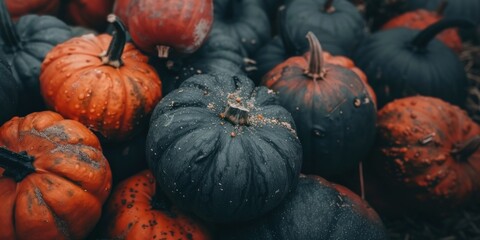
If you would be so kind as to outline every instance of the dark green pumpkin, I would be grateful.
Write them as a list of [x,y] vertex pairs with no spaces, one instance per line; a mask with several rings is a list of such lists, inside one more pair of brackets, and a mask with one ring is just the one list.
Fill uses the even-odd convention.
[[[21,83],[23,91],[20,101],[20,113],[23,114],[44,109],[43,100],[40,93],[39,80],[41,65],[46,55],[54,46],[71,38],[72,34],[68,25],[54,17],[46,15],[42,16],[34,15],[26,15],[22,17],[13,25],[9,14],[5,6],[4,0],[0,0],[0,52],[6,55],[7,60],[12,67],[12,71],[16,79]],[[61,69],[58,70],[60,75]]]
[[308,240],[329,240],[344,239],[367,240],[383,240],[388,239],[383,223],[375,211],[358,196],[346,188],[340,185],[333,184],[317,176],[302,176],[295,191],[285,199],[283,203],[272,212],[263,217],[247,223],[239,225],[221,227],[218,239],[227,240],[291,240],[295,239]]
[[180,88],[167,95],[157,106],[152,115],[146,146],[148,163],[158,181],[158,185],[173,202],[177,203],[180,208],[192,212],[206,221],[222,223],[250,220],[260,216],[276,207],[296,185],[300,171],[302,154],[301,146],[296,134],[293,120],[289,112],[277,103],[276,94],[264,87],[255,87],[252,81],[242,75],[218,74],[205,74],[193,76],[183,83]]
[[213,24],[213,28],[217,28],[225,34],[241,42],[243,46],[249,55],[253,54],[257,49],[267,42],[270,37],[270,24],[268,16],[263,7],[262,1],[256,0],[214,0],[214,11],[215,19]]
[[263,77],[262,84],[278,92],[281,105],[291,112],[296,124],[298,133],[303,149],[303,158],[302,172],[309,174],[315,174],[327,178],[344,173],[358,166],[359,161],[365,158],[374,142],[376,115],[376,107],[368,91],[368,86],[354,72],[347,68],[324,62],[320,44],[314,35],[309,32],[308,36],[311,48],[309,57],[303,56],[293,57],[278,65]]
[[[454,17],[455,18],[466,18],[479,24],[480,24],[480,1],[476,0],[448,0],[448,6],[445,10],[443,15],[448,18]],[[446,0],[404,0],[406,5],[406,8],[410,10],[419,9],[419,8],[431,10],[436,10],[441,3]]]
[[282,40],[280,36],[275,36],[265,45],[256,52],[254,56],[254,59],[256,63],[256,70],[249,73],[249,77],[258,85],[261,81],[263,76],[271,70],[276,66],[284,61],[290,57],[291,57],[286,51]]
[[467,88],[467,80],[463,65],[455,53],[441,42],[435,39],[435,35],[444,29],[454,26],[471,26],[469,21],[458,19],[444,19],[421,31],[404,28],[400,28],[378,32],[366,40],[355,53],[354,60],[359,68],[365,72],[372,87],[377,95],[379,108],[395,99],[415,95],[434,96],[460,106],[464,104]]
[[0,127],[4,123],[9,120],[17,114],[18,110],[18,103],[20,96],[20,86],[16,80],[13,76],[9,65],[4,58],[4,56],[0,56],[0,77],[1,75],[0,84]]
[[314,33],[320,40],[324,49],[334,55],[350,56],[353,51],[361,40],[366,36],[366,23],[354,5],[346,0],[291,0],[287,2],[284,13],[280,15],[281,20],[280,31],[288,52],[292,55],[300,55],[308,50],[308,45],[305,40],[305,35],[310,31]]

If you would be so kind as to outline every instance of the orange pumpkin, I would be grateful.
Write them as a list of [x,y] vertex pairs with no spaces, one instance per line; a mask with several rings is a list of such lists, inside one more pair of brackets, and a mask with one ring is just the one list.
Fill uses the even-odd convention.
[[82,239],[92,230],[100,217],[102,206],[110,193],[112,180],[109,165],[102,153],[99,141],[95,135],[80,123],[72,120],[66,120],[57,113],[47,111],[34,113],[22,118],[15,117],[0,127],[0,198],[2,202],[0,206],[0,220],[1,226],[0,239]]
[[[433,24],[437,22],[443,18],[443,13],[447,5],[447,1],[443,1],[437,10],[438,11],[429,11],[424,9],[420,9],[408,12],[407,12],[392,19],[383,25],[382,28],[384,30],[400,27],[405,27],[413,29],[422,30]],[[448,29],[437,35],[437,38],[444,43],[449,47],[455,51],[459,53],[462,49],[462,41],[458,33],[457,29]]]
[[169,203],[166,197],[162,197],[160,192],[157,192],[156,182],[152,174],[149,170],[145,170],[125,180],[118,185],[113,192],[106,206],[106,214],[104,219],[107,226],[103,237],[110,239],[191,239],[200,240],[211,239],[208,231],[201,223],[177,210],[171,203]]
[[86,35],[72,39],[55,47],[47,55],[42,65],[40,80],[42,94],[47,105],[67,118],[78,120],[94,131],[99,133],[108,140],[125,140],[140,130],[140,126],[145,124],[153,108],[161,98],[161,82],[153,67],[147,64],[148,57],[144,55],[130,43],[126,43],[126,31],[124,26],[114,15],[110,15],[109,19],[116,29],[113,38],[109,35],[105,34],[98,36]]
[[72,22],[76,25],[79,25],[100,30],[104,29],[107,25],[104,20],[112,11],[115,0],[71,0],[68,1],[67,10],[65,15],[68,20]]
[[18,18],[24,15],[31,14],[40,14],[38,15],[47,14],[55,14],[58,10],[60,4],[60,0],[1,0],[6,2],[8,10],[12,18]]
[[372,159],[369,164],[375,172],[390,189],[394,189],[401,200],[417,210],[439,213],[454,209],[473,200],[479,201],[480,193],[480,134],[480,127],[470,119],[463,110],[442,100],[430,97],[418,96],[400,99],[388,104],[379,111],[377,137]]

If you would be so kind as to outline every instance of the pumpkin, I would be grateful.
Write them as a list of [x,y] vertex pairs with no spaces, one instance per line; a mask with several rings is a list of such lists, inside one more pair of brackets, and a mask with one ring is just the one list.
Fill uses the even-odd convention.
[[22,118],[15,117],[0,127],[0,194],[2,201],[0,208],[0,220],[2,227],[0,234],[0,239],[82,239],[92,230],[99,219],[101,214],[102,204],[106,201],[111,189],[111,173],[108,163],[102,154],[100,143],[94,134],[78,122],[65,119],[55,112],[44,111],[30,114]]
[[9,65],[3,57],[0,57],[0,75],[2,78],[0,81],[0,109],[3,109],[0,113],[0,125],[1,125],[15,116],[18,110],[18,103],[20,96],[20,86],[13,76]]
[[366,35],[366,24],[362,17],[354,5],[346,0],[291,0],[287,2],[283,15],[281,13],[282,24],[280,24],[280,31],[288,53],[292,55],[300,55],[309,49],[304,39],[306,34],[311,31],[320,38],[325,49],[335,55],[342,55],[349,56]]
[[161,192],[157,191],[155,179],[150,170],[144,170],[123,181],[113,190],[112,195],[106,205],[105,218],[104,218],[106,225],[103,237],[110,239],[194,239],[204,240],[211,239],[209,232],[202,223],[178,210]]
[[155,70],[147,63],[148,57],[139,52],[131,43],[126,43],[126,30],[124,26],[115,15],[110,15],[108,19],[114,26],[116,30],[113,37],[107,34],[96,36],[90,35],[74,38],[57,46],[49,52],[42,66],[42,72],[40,77],[41,91],[47,105],[67,118],[76,120],[81,122],[91,129],[98,133],[108,141],[124,141],[140,130],[147,120],[151,111],[161,98],[161,82]]
[[179,208],[193,213],[206,221],[219,223],[244,221],[258,217],[278,206],[287,194],[295,187],[300,170],[302,157],[301,146],[295,131],[295,126],[290,114],[276,102],[276,94],[264,87],[256,88],[251,80],[244,76],[224,73],[214,73],[194,76],[185,81],[178,89],[169,94],[157,105],[151,118],[150,127],[147,137],[147,161],[161,188],[171,201],[175,202]]
[[128,21],[127,23],[128,16],[130,9],[133,5],[130,4],[131,0],[115,0],[114,2],[113,9],[113,13],[121,19],[123,20],[125,25],[128,26]]
[[215,17],[214,28],[218,28],[227,35],[242,42],[243,46],[249,55],[253,54],[256,50],[268,41],[270,37],[270,25],[268,16],[263,7],[262,1],[256,0],[214,0],[214,9]]
[[378,112],[378,132],[375,147],[369,164],[388,186],[401,195],[403,202],[408,203],[418,211],[427,212],[434,214],[444,213],[455,209],[471,201],[477,201],[480,196],[480,153],[478,149],[480,141],[480,127],[470,119],[463,110],[446,102],[436,98],[421,96],[415,96],[396,100],[388,104]]
[[374,141],[375,131],[376,108],[368,89],[368,85],[357,76],[353,71],[348,68],[326,62],[323,56],[320,44],[314,34],[310,32],[307,36],[311,46],[310,55],[290,58],[277,66],[264,76],[262,84],[278,92],[281,105],[291,112],[296,124],[298,133],[303,149],[303,158],[302,173],[312,173],[327,177],[344,173],[358,166],[359,161],[365,158]]
[[278,240],[301,239],[308,240],[353,239],[383,240],[388,239],[386,231],[380,218],[374,210],[358,196],[343,186],[331,183],[320,177],[312,175],[308,176],[302,175],[295,191],[287,197],[283,203],[269,214],[263,217],[244,224],[238,224],[220,228],[219,239],[232,240],[241,240],[246,239],[257,240]]
[[[451,17],[456,18],[466,18],[477,23],[480,23],[480,15],[478,14],[480,11],[480,2],[475,0],[457,0],[453,1],[448,1],[449,6],[445,11],[444,16],[451,18]],[[435,10],[444,0],[405,0],[407,9],[412,10],[422,8],[422,9]]]
[[256,52],[253,58],[256,63],[256,70],[249,73],[249,77],[257,84],[261,84],[262,77],[276,66],[292,56],[286,52],[285,46],[280,36],[275,36],[266,44]]
[[13,18],[18,18],[24,15],[31,14],[50,14],[54,15],[58,10],[60,4],[60,0],[20,0],[22,1],[16,0],[5,0],[8,10]]
[[[382,26],[382,29],[385,30],[398,27],[405,27],[413,29],[422,30],[432,24],[438,21],[443,17],[443,13],[447,6],[447,2],[443,1],[436,11],[429,11],[422,9],[417,10],[408,12],[394,18],[389,21]],[[454,50],[458,52],[462,51],[462,41],[456,29],[446,29],[446,30],[438,34],[437,38],[444,43],[449,47]]]
[[194,52],[201,46],[208,35],[212,25],[213,19],[213,0],[169,0],[160,2],[155,0],[139,0],[130,2],[125,13],[128,19],[123,19],[129,28],[131,36],[135,44],[142,50],[151,53],[157,53],[158,57],[163,58],[168,58],[171,47],[176,53],[183,54],[190,54]]
[[112,12],[115,0],[100,0],[102,1],[94,0],[69,0],[67,4],[65,14],[65,18],[67,19],[75,25],[79,25],[99,30],[103,30],[107,25],[104,19]]
[[104,155],[108,161],[112,172],[113,184],[115,185],[121,181],[147,168],[147,165],[145,155],[145,146],[147,131],[146,129],[134,136],[129,141],[110,143],[106,142],[102,143],[102,147]]
[[353,59],[359,68],[365,72],[378,98],[379,108],[395,99],[415,95],[424,95],[437,97],[460,106],[464,105],[467,87],[466,75],[461,62],[454,52],[434,37],[441,31],[452,26],[470,26],[470,22],[462,19],[444,19],[433,24],[421,31],[404,28],[399,28],[378,32],[365,41],[357,50]]
[[20,114],[24,115],[31,112],[45,109],[42,98],[40,94],[39,79],[41,64],[47,54],[54,46],[71,38],[72,34],[69,27],[63,22],[52,16],[45,16],[29,15],[21,17],[16,23],[12,23],[10,16],[5,6],[4,0],[0,0],[0,53],[6,55],[6,59],[12,67],[13,74],[17,80],[21,83]]

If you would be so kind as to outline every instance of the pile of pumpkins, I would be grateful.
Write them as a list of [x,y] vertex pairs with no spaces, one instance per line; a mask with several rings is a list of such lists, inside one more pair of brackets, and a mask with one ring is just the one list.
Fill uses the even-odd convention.
[[432,216],[441,216],[480,200],[480,128],[472,119],[479,119],[480,103],[476,84],[469,82],[470,75],[480,75],[480,50],[470,55],[468,70],[460,58],[467,45],[474,48],[479,41],[480,1],[476,0],[350,0],[67,0],[0,0],[0,207],[1,239],[367,239],[387,239],[388,235],[380,216],[413,211]]

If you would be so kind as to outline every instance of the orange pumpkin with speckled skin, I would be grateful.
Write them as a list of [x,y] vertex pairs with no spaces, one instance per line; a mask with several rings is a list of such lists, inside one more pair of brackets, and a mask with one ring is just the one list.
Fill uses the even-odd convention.
[[105,19],[112,11],[115,0],[69,0],[67,7],[67,11],[65,15],[67,19],[68,19],[76,25],[79,25],[87,27],[94,28],[98,30],[102,30],[106,27],[107,23],[106,24]]
[[38,15],[47,14],[55,14],[58,10],[60,4],[60,0],[5,0],[7,7],[12,18],[17,18],[29,14],[40,14]]
[[102,154],[100,143],[96,136],[79,122],[65,119],[57,113],[46,111],[29,114],[24,118],[15,117],[0,127],[0,220],[1,226],[0,239],[83,239],[94,227],[101,215],[102,205],[106,200],[110,192],[112,178],[108,162]]
[[206,228],[197,220],[182,213],[169,203],[166,197],[161,197],[157,191],[155,179],[150,170],[145,170],[119,183],[113,192],[106,206],[106,210],[104,219],[106,224],[104,236],[109,239],[123,239],[127,240],[132,239],[186,239],[204,240],[211,239],[210,235]]
[[[404,27],[413,29],[422,30],[431,25],[437,22],[443,18],[442,14],[443,10],[435,11],[428,11],[424,9],[418,9],[418,10],[407,12],[392,19],[386,23],[382,26],[382,30],[385,30],[400,27]],[[457,29],[446,29],[436,37],[454,51],[459,52],[462,50],[462,41],[459,35]]]
[[378,132],[373,156],[369,163],[375,171],[383,180],[387,184],[401,196],[403,201],[408,203],[418,210],[438,213],[453,209],[474,199],[478,200],[480,188],[480,150],[476,150],[480,145],[480,127],[470,119],[464,111],[439,99],[430,97],[417,96],[397,100],[386,105],[378,114]]
[[[144,55],[130,43],[125,44],[126,36],[124,25],[115,17],[112,21],[117,29],[114,37],[106,34],[96,36],[90,35],[74,38],[53,48],[47,55],[42,65],[40,80],[41,91],[47,105],[67,118],[73,119],[81,122],[110,141],[119,141],[127,139],[139,130],[147,121],[150,113],[161,98],[161,82],[155,70],[147,63],[148,57]],[[113,45],[111,54],[108,54],[109,45]]]

